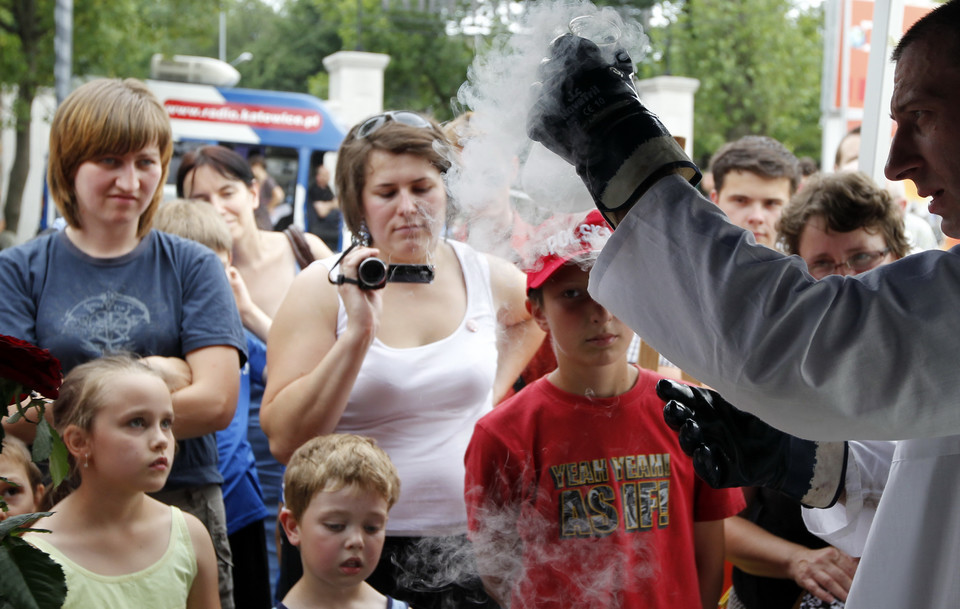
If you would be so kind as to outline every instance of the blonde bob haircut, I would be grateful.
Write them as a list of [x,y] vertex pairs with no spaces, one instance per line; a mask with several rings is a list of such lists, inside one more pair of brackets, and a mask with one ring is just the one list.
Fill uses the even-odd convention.
[[126,154],[140,150],[154,143],[160,152],[162,171],[161,180],[151,202],[139,219],[138,236],[142,238],[150,229],[153,216],[163,196],[162,185],[166,182],[172,151],[172,136],[168,113],[143,82],[135,79],[97,79],[84,84],[72,92],[59,107],[51,124],[48,170],[48,183],[51,196],[68,225],[75,228],[81,228],[75,184],[75,177],[81,164],[107,154]]
[[355,485],[362,489],[380,495],[387,503],[389,511],[399,498],[400,484],[398,472],[387,454],[372,438],[350,434],[329,434],[313,438],[298,448],[291,457],[284,476],[284,504],[298,522],[315,495],[322,491],[334,492],[348,486]]

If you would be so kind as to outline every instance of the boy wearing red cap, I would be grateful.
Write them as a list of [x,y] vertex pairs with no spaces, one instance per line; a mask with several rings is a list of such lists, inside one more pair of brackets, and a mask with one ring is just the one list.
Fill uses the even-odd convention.
[[654,392],[660,376],[627,363],[625,354],[634,332],[590,297],[586,290],[591,266],[611,231],[598,211],[570,222],[551,222],[536,241],[543,248],[528,271],[528,308],[540,327],[549,333],[559,366],[479,420],[466,453],[466,493],[470,536],[476,550],[477,565],[489,593],[503,606],[513,609],[550,608],[655,608],[700,609],[716,606],[722,589],[723,520],[745,507],[740,489],[713,490],[694,475],[693,465],[662,418],[663,403]]

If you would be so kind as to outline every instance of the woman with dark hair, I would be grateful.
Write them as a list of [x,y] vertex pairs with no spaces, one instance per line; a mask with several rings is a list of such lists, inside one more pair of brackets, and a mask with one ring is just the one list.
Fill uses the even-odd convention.
[[283,468],[270,453],[267,439],[260,426],[260,406],[265,385],[266,341],[272,320],[296,274],[315,259],[331,256],[331,252],[319,238],[291,226],[283,232],[259,229],[254,213],[260,204],[259,190],[260,186],[247,160],[234,151],[222,146],[211,145],[201,147],[185,154],[177,172],[176,186],[179,196],[211,204],[227,222],[233,242],[231,264],[227,270],[244,326],[248,329],[248,349],[250,353],[250,401],[247,437],[255,454],[257,471],[265,505],[269,513],[265,531],[270,569],[270,581],[275,583],[278,572],[276,537]]
[[[544,338],[525,307],[525,276],[511,263],[443,238],[448,208],[444,177],[452,158],[448,141],[434,120],[413,112],[386,112],[359,123],[348,133],[337,155],[336,182],[345,221],[358,243],[339,257],[313,266],[297,277],[277,314],[268,345],[270,371],[261,420],[274,454],[283,462],[306,440],[326,433],[355,433],[372,437],[389,453],[399,470],[403,492],[387,523],[387,541],[379,564],[370,581],[380,592],[409,602],[420,609],[469,605],[468,594],[475,592],[487,603],[477,579],[473,591],[431,579],[434,568],[453,566],[431,564],[424,545],[436,551],[466,544],[466,515],[464,499],[464,454],[476,421],[504,395]],[[366,289],[358,283],[358,266],[376,257],[390,265],[430,265],[434,275],[429,283],[388,282],[380,289]],[[412,566],[408,560],[418,557],[429,559]]]
[[[185,154],[178,169],[176,183],[178,196],[212,204],[227,222],[233,239],[232,266],[237,270],[250,298],[237,299],[244,325],[265,341],[272,319],[298,271],[310,261],[331,255],[329,248],[317,237],[294,228],[286,233],[258,229],[254,211],[260,205],[259,190],[261,186],[247,161],[237,153],[223,146],[210,145],[201,147]],[[234,276],[234,288],[238,287]]]

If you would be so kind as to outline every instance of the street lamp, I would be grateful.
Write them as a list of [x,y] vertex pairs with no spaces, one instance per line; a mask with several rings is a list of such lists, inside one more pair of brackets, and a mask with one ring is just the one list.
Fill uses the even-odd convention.
[[244,51],[232,61],[229,64],[235,67],[239,64],[252,60],[253,54],[248,51]]

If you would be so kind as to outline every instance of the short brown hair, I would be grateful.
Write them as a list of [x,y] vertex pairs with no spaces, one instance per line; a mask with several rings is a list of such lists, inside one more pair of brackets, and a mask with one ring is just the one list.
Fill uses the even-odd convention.
[[319,491],[335,491],[350,485],[356,485],[365,490],[377,493],[386,500],[389,509],[397,502],[400,491],[400,481],[396,468],[386,453],[372,438],[350,434],[329,434],[313,438],[298,448],[293,454],[287,466],[284,478],[284,505],[298,521],[313,498]]
[[421,115],[431,124],[430,128],[417,127],[390,120],[364,137],[358,138],[356,133],[366,121],[362,121],[353,127],[341,144],[337,157],[335,183],[345,224],[353,234],[359,234],[363,218],[362,194],[366,179],[369,158],[374,149],[396,154],[411,154],[427,160],[443,175],[450,167],[453,154],[450,144],[436,120],[429,116]]
[[76,172],[83,163],[105,154],[126,154],[140,150],[155,143],[160,153],[162,171],[161,180],[150,204],[139,218],[138,236],[143,236],[150,230],[152,218],[163,196],[163,185],[167,178],[172,151],[172,134],[168,113],[143,82],[135,79],[97,79],[84,84],[72,92],[59,107],[51,124],[47,180],[51,196],[68,225],[77,228],[81,226],[75,187]]
[[154,227],[158,230],[198,242],[217,253],[232,251],[232,236],[226,222],[216,209],[208,203],[183,199],[176,199],[161,205],[154,219]]
[[711,157],[709,167],[714,179],[715,189],[719,193],[722,189],[726,175],[732,171],[742,171],[752,173],[767,179],[789,178],[791,194],[797,191],[801,176],[799,159],[780,142],[770,137],[750,135],[725,144]]
[[903,223],[902,212],[896,205],[886,190],[877,186],[869,176],[860,172],[842,172],[811,177],[802,189],[795,195],[784,209],[777,225],[779,242],[787,254],[798,254],[801,234],[811,218],[822,217],[829,230],[843,234],[863,227],[870,232],[879,231],[892,254],[897,258],[903,258],[909,251]]

